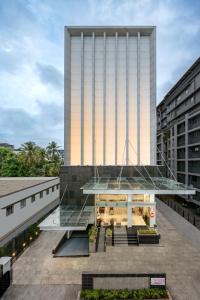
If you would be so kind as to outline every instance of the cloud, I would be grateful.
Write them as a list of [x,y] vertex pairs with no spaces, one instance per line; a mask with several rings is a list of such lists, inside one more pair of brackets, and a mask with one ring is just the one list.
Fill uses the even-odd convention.
[[60,145],[62,146],[63,142],[62,143],[63,137],[62,135],[63,131],[63,125],[62,120],[63,118],[62,113],[62,109],[58,105],[52,104],[40,105],[40,102],[38,102],[40,109],[40,113],[34,116],[22,109],[0,108],[0,128],[2,128],[0,135],[1,140],[11,143],[15,144],[16,148],[26,141],[33,141],[40,145],[45,146],[49,141],[54,140]]
[[183,73],[197,58],[200,52],[200,20],[199,16],[200,4],[198,0],[189,1],[185,0],[87,0],[61,0],[57,1],[49,0],[38,1],[34,0],[11,0],[7,1],[0,1],[0,140],[4,137],[7,141],[16,144],[32,139],[41,143],[51,139],[57,139],[62,147],[63,143],[63,68],[64,62],[63,37],[64,25],[97,25],[157,25],[157,76],[158,98],[156,102],[160,102],[169,89],[180,77]]
[[41,81],[45,84],[49,84],[59,88],[60,87],[63,85],[63,76],[60,71],[57,70],[54,66],[50,65],[46,65],[39,63],[36,64],[39,76]]

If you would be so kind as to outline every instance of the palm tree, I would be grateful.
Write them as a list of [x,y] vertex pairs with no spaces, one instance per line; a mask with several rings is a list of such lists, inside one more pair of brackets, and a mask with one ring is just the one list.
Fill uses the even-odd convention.
[[36,153],[38,149],[38,146],[33,142],[29,141],[22,144],[22,145],[20,149],[20,154],[22,155],[22,159],[29,165],[31,165],[35,163],[37,159],[37,157]]
[[47,156],[49,160],[53,162],[57,162],[60,161],[60,155],[58,149],[59,151],[59,147],[55,141],[51,141],[53,142],[50,142],[46,148]]

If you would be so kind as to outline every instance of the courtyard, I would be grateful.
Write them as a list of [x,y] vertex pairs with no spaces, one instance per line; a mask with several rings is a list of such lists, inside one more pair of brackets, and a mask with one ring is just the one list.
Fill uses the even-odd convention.
[[[200,234],[197,229],[190,224],[175,212],[172,213],[169,221],[165,204],[158,203],[157,220],[158,226],[161,236],[160,245],[124,246],[107,247],[106,252],[97,253],[93,254],[89,257],[71,258],[53,258],[51,252],[57,242],[62,234],[62,232],[42,232],[40,236],[22,255],[14,264],[13,269],[13,285],[4,295],[3,300],[12,299],[18,299],[22,300],[29,299],[48,299],[53,300],[76,299],[77,292],[81,287],[81,277],[82,271],[123,271],[137,273],[153,272],[157,273],[164,272],[167,274],[167,286],[174,300],[200,300],[200,288],[199,284],[200,272]],[[191,237],[197,242],[195,246],[189,239],[191,229]],[[185,228],[183,232],[180,231],[181,222],[185,222],[181,228]],[[176,221],[174,224],[172,218],[175,213]]]

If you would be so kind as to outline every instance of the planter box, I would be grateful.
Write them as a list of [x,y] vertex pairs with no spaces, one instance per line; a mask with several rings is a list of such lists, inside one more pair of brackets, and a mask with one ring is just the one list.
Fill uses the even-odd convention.
[[138,234],[138,238],[139,244],[159,244],[160,236],[160,234]]
[[96,251],[96,240],[93,242],[89,241],[89,253],[95,253]]
[[[173,300],[170,294],[169,295],[169,291],[167,291],[168,297],[169,298],[155,298],[158,300]],[[81,298],[80,295],[80,291],[79,291],[77,296],[77,300],[85,300],[85,298]],[[147,298],[145,299],[142,300],[152,300],[154,299],[150,299]],[[136,300],[134,299],[125,299],[128,300]],[[122,300],[120,299],[114,299],[117,300]]]

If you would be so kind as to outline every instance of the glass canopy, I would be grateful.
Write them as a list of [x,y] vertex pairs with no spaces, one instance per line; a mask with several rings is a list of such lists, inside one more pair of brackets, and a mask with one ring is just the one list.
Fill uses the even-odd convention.
[[94,207],[90,206],[83,206],[61,205],[57,208],[39,224],[40,229],[43,230],[86,230],[88,224],[93,224],[94,214]]
[[192,186],[188,186],[184,184],[168,178],[164,177],[114,177],[116,178],[110,177],[99,177],[97,178],[93,178],[88,182],[84,185],[81,188],[84,194],[172,194],[195,194],[195,190]]

